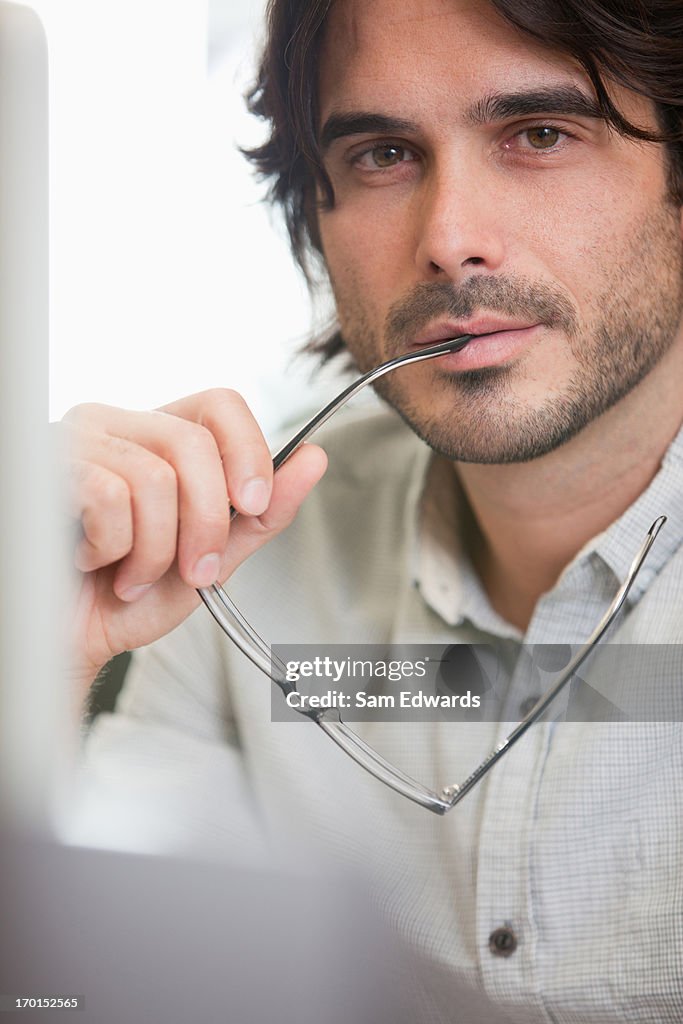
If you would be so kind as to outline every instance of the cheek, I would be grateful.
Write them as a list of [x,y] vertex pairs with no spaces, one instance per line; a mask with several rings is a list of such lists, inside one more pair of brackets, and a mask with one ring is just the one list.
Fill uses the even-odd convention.
[[625,252],[630,249],[629,240],[642,223],[643,212],[625,208],[622,200],[596,179],[587,187],[584,181],[574,187],[555,187],[551,196],[535,194],[508,210],[511,225],[508,269],[551,281],[565,291],[581,317],[589,321],[595,316],[594,304],[613,283],[614,265],[623,262]]
[[319,224],[320,236],[327,269],[336,294],[341,297],[350,291],[362,296],[366,303],[374,304],[394,300],[397,291],[405,288],[407,275],[415,264],[405,219],[375,210],[351,209],[350,204],[321,215]]

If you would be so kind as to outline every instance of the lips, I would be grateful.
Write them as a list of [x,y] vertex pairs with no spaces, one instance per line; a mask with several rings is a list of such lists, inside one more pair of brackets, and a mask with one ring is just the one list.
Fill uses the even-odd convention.
[[422,331],[413,344],[417,347],[426,346],[467,334],[489,336],[493,334],[527,329],[539,325],[519,320],[496,318],[480,318],[463,322],[441,321]]
[[431,364],[433,369],[455,374],[509,365],[524,357],[526,351],[539,341],[547,328],[543,323],[489,317],[465,321],[439,321],[421,332],[413,343],[413,348],[423,347],[468,334],[474,335],[473,339],[460,350],[439,357]]

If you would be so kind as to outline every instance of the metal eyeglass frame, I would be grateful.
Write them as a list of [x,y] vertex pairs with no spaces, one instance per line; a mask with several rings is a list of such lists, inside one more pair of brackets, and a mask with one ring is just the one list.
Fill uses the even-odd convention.
[[[369,746],[345,724],[336,708],[296,710],[312,720],[357,763],[385,785],[423,807],[442,815],[456,805],[512,747],[553,701],[604,635],[622,608],[628,593],[666,517],[661,515],[652,525],[634,558],[626,577],[599,623],[550,688],[507,736],[462,783],[448,785],[438,793],[423,785],[386,760]],[[197,591],[218,624],[242,652],[287,695],[297,691],[296,685],[286,679],[286,667],[244,617],[220,585],[216,584]],[[471,341],[474,335],[465,335],[434,345],[416,350],[390,360],[368,372],[349,385],[300,429],[297,433],[272,459],[275,471],[327,420],[362,389],[385,374],[401,366],[458,351]],[[231,518],[238,514],[233,508]]]

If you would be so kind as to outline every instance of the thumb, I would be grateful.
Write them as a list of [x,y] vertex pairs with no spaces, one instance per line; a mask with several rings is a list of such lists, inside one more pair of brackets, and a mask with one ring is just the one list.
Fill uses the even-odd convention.
[[250,555],[276,536],[292,522],[302,502],[323,475],[327,467],[327,456],[319,446],[305,444],[292,455],[275,473],[271,500],[265,512],[257,517],[238,515],[231,524],[229,539],[221,571],[221,583]]

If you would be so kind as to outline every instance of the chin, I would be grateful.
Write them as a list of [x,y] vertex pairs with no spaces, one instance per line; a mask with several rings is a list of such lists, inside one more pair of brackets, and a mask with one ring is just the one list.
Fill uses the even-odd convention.
[[506,373],[476,370],[467,374],[468,380],[464,383],[459,375],[457,393],[450,387],[450,395],[441,388],[434,389],[427,400],[411,401],[405,396],[384,394],[384,398],[398,413],[418,437],[438,454],[452,461],[483,464],[504,464],[525,463],[545,456],[567,444],[605,410],[587,402],[579,402],[575,398],[555,397],[538,408],[530,408],[513,396],[505,385]]

